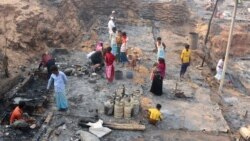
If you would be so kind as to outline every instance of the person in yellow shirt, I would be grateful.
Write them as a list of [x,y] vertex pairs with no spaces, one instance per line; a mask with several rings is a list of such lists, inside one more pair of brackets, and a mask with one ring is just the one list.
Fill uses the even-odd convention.
[[187,69],[190,64],[191,60],[191,52],[189,48],[189,46],[187,43],[185,46],[185,50],[184,48],[181,54],[181,62],[182,62],[180,74],[180,78],[184,78],[183,77]]
[[158,121],[161,121],[163,119],[162,114],[160,111],[161,107],[161,106],[162,105],[158,104],[157,103],[156,108],[152,108],[148,109],[148,119],[150,124],[156,125]]

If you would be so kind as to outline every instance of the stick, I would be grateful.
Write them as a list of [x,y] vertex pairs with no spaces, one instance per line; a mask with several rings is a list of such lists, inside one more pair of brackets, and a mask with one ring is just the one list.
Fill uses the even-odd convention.
[[53,113],[54,112],[49,112],[49,113],[45,121],[44,122],[44,123],[49,124],[50,120],[52,119]]

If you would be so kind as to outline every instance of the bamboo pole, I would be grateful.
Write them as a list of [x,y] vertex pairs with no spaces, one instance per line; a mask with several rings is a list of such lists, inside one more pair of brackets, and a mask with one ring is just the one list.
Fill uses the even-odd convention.
[[[207,44],[209,35],[212,22],[212,21],[217,10],[217,7],[219,0],[217,0],[215,3],[215,5],[213,11],[213,12],[210,19],[208,24],[208,28],[206,34],[204,42],[205,48],[206,51],[207,49],[207,45],[206,47]],[[202,67],[203,67],[206,57],[206,52],[205,50],[205,54],[202,60],[201,68]]]
[[219,93],[221,93],[223,88],[225,76],[226,71],[228,62],[228,58],[231,45],[232,41],[233,33],[233,31],[235,20],[236,15],[237,11],[238,0],[235,0],[235,4],[233,13],[233,17],[232,18],[230,30],[228,40],[226,51],[225,59],[224,61],[223,70],[222,77],[220,83],[219,89]]

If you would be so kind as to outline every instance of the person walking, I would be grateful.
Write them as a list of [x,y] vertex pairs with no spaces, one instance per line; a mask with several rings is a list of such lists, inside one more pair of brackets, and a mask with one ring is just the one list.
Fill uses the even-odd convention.
[[156,42],[155,45],[157,52],[157,61],[160,57],[161,58],[165,59],[165,52],[166,46],[164,42],[163,44],[161,37],[158,37]]
[[216,68],[216,73],[215,77],[217,80],[221,80],[223,70],[224,60],[224,56],[223,58],[219,60],[217,65]]
[[120,53],[122,42],[122,31],[120,30],[118,30],[116,38],[117,50],[117,52],[116,59],[119,64],[120,61]]
[[114,20],[114,17],[110,17],[110,19],[108,23],[109,37],[110,41],[111,39],[111,35],[113,32],[113,30],[112,30],[115,26],[115,24],[113,20]]
[[114,78],[114,73],[115,69],[113,64],[115,60],[115,56],[111,53],[112,48],[110,47],[109,46],[106,50],[105,56],[106,70],[106,77],[108,81],[108,83],[112,83]]
[[127,44],[128,38],[126,32],[123,32],[122,35],[122,43],[120,51],[120,60],[122,64],[122,67],[124,67],[124,64],[128,62],[127,53]]
[[165,73],[166,69],[165,60],[163,58],[159,58],[158,63],[155,64],[153,68],[151,73],[151,77],[152,83],[150,91],[151,92],[156,95],[158,96],[162,95],[163,91],[162,93],[163,85],[163,80],[165,77]]
[[191,52],[189,48],[190,47],[187,43],[185,46],[185,49],[182,50],[181,57],[180,56],[181,60],[181,64],[182,62],[180,73],[180,78],[181,80],[184,76],[185,72],[186,72],[189,65],[190,65],[191,59]]
[[47,89],[48,91],[53,81],[54,85],[54,87],[55,95],[56,105],[59,111],[64,111],[68,109],[68,102],[66,98],[66,92],[65,88],[68,80],[67,79],[66,75],[61,71],[60,72],[56,66],[52,66],[51,68],[52,76],[51,74],[50,78],[48,82]]
[[111,46],[112,50],[111,52],[115,57],[117,54],[117,50],[116,37],[116,27],[113,27],[112,31],[113,31],[111,35]]

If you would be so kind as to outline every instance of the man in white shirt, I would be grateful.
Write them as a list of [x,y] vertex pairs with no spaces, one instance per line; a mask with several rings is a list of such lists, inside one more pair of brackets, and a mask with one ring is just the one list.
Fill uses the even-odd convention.
[[109,38],[111,41],[111,34],[113,33],[112,28],[115,27],[115,24],[113,20],[114,20],[114,17],[110,17],[110,19],[108,23],[109,34]]

